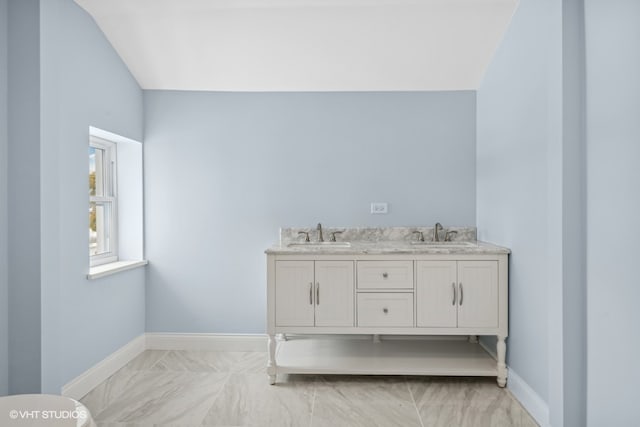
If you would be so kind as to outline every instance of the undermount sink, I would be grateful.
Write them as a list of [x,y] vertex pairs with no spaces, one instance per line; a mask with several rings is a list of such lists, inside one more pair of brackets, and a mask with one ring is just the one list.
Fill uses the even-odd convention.
[[351,247],[351,242],[295,242],[287,244],[290,247],[323,247]]
[[418,241],[412,241],[410,244],[418,246],[439,247],[476,247],[477,245],[476,243],[464,241],[424,241],[426,242]]

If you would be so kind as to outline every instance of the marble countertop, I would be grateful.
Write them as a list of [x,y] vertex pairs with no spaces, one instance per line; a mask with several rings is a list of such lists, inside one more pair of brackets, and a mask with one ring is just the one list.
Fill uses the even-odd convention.
[[510,254],[510,249],[489,243],[480,241],[473,241],[473,246],[456,246],[452,247],[442,246],[429,246],[413,245],[407,241],[380,241],[376,242],[368,241],[352,241],[349,247],[301,245],[295,246],[291,246],[287,243],[278,244],[267,249],[265,253],[269,254],[286,255],[321,255],[325,254],[334,255],[364,255],[369,254],[378,255],[401,254],[417,255],[428,254]]

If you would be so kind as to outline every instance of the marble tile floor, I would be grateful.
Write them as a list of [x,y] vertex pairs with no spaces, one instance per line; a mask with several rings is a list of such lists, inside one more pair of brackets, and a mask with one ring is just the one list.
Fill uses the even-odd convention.
[[498,388],[494,379],[484,378],[325,376],[295,375],[279,376],[277,386],[269,386],[265,372],[266,353],[244,352],[146,351],[90,392],[81,400],[90,410],[99,427],[194,426],[326,426],[477,427],[536,427],[536,423],[507,390]]

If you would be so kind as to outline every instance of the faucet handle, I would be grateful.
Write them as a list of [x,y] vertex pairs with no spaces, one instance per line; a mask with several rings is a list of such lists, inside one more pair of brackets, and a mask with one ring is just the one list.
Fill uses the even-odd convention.
[[334,231],[330,233],[330,241],[332,242],[336,242],[336,234],[341,234],[345,231],[343,230],[339,231]]
[[309,232],[305,231],[299,231],[298,234],[300,235],[304,234],[305,236],[305,242],[310,242],[310,237]]
[[422,231],[416,230],[411,233],[413,234],[419,234],[418,241],[423,242],[424,242],[424,235]]
[[459,233],[455,230],[448,230],[450,231],[446,231],[445,238],[445,242],[450,242],[451,240],[451,234],[456,235]]

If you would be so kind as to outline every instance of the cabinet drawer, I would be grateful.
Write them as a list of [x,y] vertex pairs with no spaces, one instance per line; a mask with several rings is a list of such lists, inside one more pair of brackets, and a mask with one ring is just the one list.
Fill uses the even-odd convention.
[[413,293],[359,293],[357,297],[358,326],[363,327],[413,327]]
[[357,264],[357,287],[360,289],[413,289],[413,261],[359,261]]

